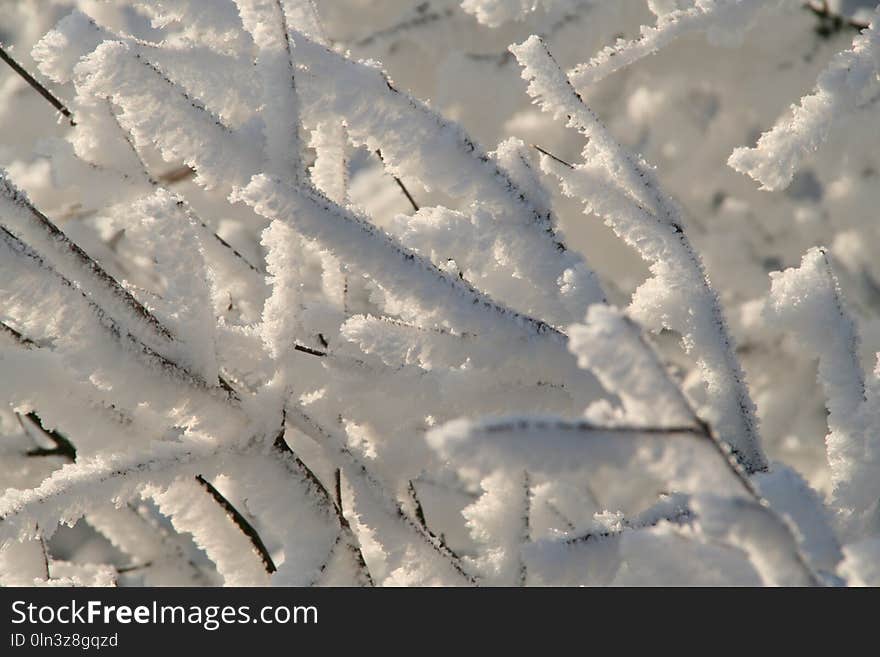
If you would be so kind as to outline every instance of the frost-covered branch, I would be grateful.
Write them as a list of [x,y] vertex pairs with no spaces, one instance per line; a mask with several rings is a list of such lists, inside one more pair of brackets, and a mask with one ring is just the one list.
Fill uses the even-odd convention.
[[865,513],[875,509],[880,495],[876,485],[878,448],[876,412],[877,378],[875,373],[866,381],[858,356],[859,337],[853,318],[845,308],[839,282],[832,269],[827,250],[817,248],[806,252],[800,266],[774,275],[769,299],[765,312],[774,319],[781,329],[791,332],[819,361],[818,372],[827,400],[829,434],[825,442],[834,485],[835,502],[848,519],[856,525],[850,531],[861,531],[859,526]]
[[827,139],[834,125],[854,113],[877,93],[880,62],[880,13],[875,13],[870,26],[855,37],[851,48],[835,56],[817,80],[814,92],[803,97],[798,105],[792,107],[791,115],[782,118],[768,131],[763,134],[754,148],[741,147],[734,150],[727,163],[736,170],[748,175],[762,184],[762,189],[774,191],[788,187],[804,159],[817,150]]
[[631,40],[619,39],[614,45],[606,47],[588,62],[575,67],[569,74],[572,85],[580,91],[647,56],[652,55],[673,41],[693,32],[709,32],[709,38],[723,43],[735,39],[752,26],[760,12],[775,4],[780,4],[778,0],[773,0],[769,3],[764,0],[698,0],[690,7],[659,13],[655,26],[641,26],[639,38]]
[[712,422],[722,439],[730,445],[742,465],[750,472],[766,469],[766,461],[758,440],[754,411],[717,296],[708,281],[701,262],[685,233],[680,211],[675,203],[661,192],[653,174],[646,165],[624,151],[573,88],[569,79],[558,67],[543,42],[538,37],[532,37],[524,43],[511,48],[524,68],[523,77],[529,81],[529,93],[543,110],[561,118],[589,139],[583,153],[585,163],[572,168],[545,156],[541,165],[560,179],[564,194],[582,199],[586,209],[603,217],[619,237],[633,246],[648,263],[654,276],[644,283],[633,296],[631,312],[647,325],[674,329],[682,335],[684,345],[696,357],[712,406]]

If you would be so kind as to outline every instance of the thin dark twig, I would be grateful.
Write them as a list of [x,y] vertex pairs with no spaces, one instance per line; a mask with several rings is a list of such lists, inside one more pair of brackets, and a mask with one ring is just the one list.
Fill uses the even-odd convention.
[[197,475],[196,479],[223,509],[234,523],[250,541],[255,551],[260,557],[268,573],[274,573],[277,569],[266,547],[258,533],[242,514],[208,481],[201,475]]
[[[532,503],[532,495],[531,480],[528,471],[523,471],[523,481],[525,506],[523,516],[523,530],[521,539],[524,544],[528,544],[531,540],[531,523],[530,519]],[[518,584],[523,587],[527,585],[528,577],[528,569],[525,561],[520,552],[519,563],[519,579]]]
[[414,483],[411,479],[408,485],[408,491],[412,499],[415,508],[414,510],[416,518],[423,528],[430,533],[422,505],[417,493]]
[[420,208],[400,178],[396,176],[392,176],[397,184],[410,203],[414,210],[414,211],[418,212]]
[[[65,436],[56,430],[52,429],[46,429],[40,416],[36,412],[32,411],[25,416],[29,420],[48,438],[56,445],[52,448],[37,447],[26,452],[26,456],[31,457],[56,456],[61,456],[68,459],[72,462],[76,461],[77,452],[76,448],[72,442]],[[20,414],[18,422],[22,422]]]
[[334,475],[336,503],[341,513],[343,510],[342,500],[341,477],[341,469],[336,467]]
[[139,320],[148,326],[154,334],[167,341],[173,341],[173,334],[153,314],[95,260],[73,241],[50,219],[37,208],[24,193],[5,179],[0,182],[0,193],[29,213],[35,229],[45,237],[52,241],[59,252],[67,252],[76,264],[79,274],[85,278],[89,278],[103,288],[107,290]]
[[47,581],[51,579],[50,568],[50,559],[46,543],[41,532],[38,523],[35,528],[37,533],[42,555],[45,578]]
[[[584,22],[584,15],[588,10],[596,8],[595,0],[580,0],[571,6],[571,10],[562,15],[544,30],[536,33],[542,40],[548,41],[562,30],[569,26]],[[468,52],[464,54],[470,61],[495,63],[499,68],[503,67],[515,61],[514,55],[506,49],[500,52],[491,53],[482,53]],[[622,35],[615,35],[614,39],[622,37]]]
[[438,541],[441,547],[445,549],[454,559],[460,560],[460,556],[447,545],[444,533],[435,534],[428,525],[423,506],[417,492],[414,482],[411,479],[407,489],[414,506],[414,511],[416,519],[423,530],[432,538]]
[[311,355],[319,357],[326,357],[328,353],[321,351],[299,344],[295,344],[293,348],[297,351]]
[[[185,165],[154,177],[149,170],[149,168],[127,130],[122,126],[112,107],[111,102],[107,101],[110,116],[140,166],[142,175],[150,186],[155,187],[162,185],[171,185],[195,175],[195,170]],[[210,227],[196,213],[184,200],[180,199],[176,205],[186,213],[204,229],[212,235],[216,240],[254,273],[261,274],[262,272],[237,250]]]
[[153,564],[152,560],[147,562],[140,564],[121,567],[116,567],[116,574],[124,574],[135,571],[150,568]]
[[554,503],[548,500],[544,500],[544,506],[563,523],[567,526],[569,532],[573,532],[576,530],[576,526],[569,517],[564,514]]
[[539,146],[531,143],[531,147],[544,155],[565,166],[570,169],[574,169],[575,167],[573,164],[566,161],[553,154]]
[[340,526],[340,536],[345,539],[346,546],[356,563],[358,569],[364,581],[371,587],[374,583],[372,577],[354,533],[342,509],[341,490],[341,475],[337,474],[335,503],[330,493],[314,472],[300,459],[287,443],[285,436],[287,411],[285,407],[283,413],[282,424],[273,444],[277,454],[285,461],[294,465],[297,473],[305,477],[321,500],[335,515]]
[[[191,386],[208,390],[221,389],[229,401],[240,401],[240,395],[222,375],[218,375],[218,387],[212,384],[190,369],[156,350],[125,330],[113,316],[97,303],[79,286],[59,272],[28,244],[0,224],[0,241],[4,241],[17,254],[31,260],[58,280],[61,285],[77,291],[100,320],[101,326],[108,331],[117,339],[130,343],[138,348],[147,357],[157,361],[168,371]],[[30,210],[34,216],[41,219],[40,225],[45,228],[49,236],[68,249],[77,259],[82,271],[108,289],[130,309],[134,310],[137,317],[143,320],[160,335],[173,343],[175,338],[171,332],[125,288],[43,215],[25,198],[24,207]],[[16,189],[8,188],[17,193]],[[0,184],[6,183],[0,179]]]
[[0,332],[7,334],[21,346],[27,348],[31,348],[36,346],[35,342],[4,322],[0,321]]
[[[420,208],[419,206],[400,178],[391,174],[393,178],[415,211],[418,212]],[[384,159],[379,148],[375,152],[379,159],[384,163]]]
[[429,2],[423,2],[415,7],[415,15],[387,28],[378,31],[360,38],[353,44],[358,47],[370,46],[375,42],[397,36],[407,31],[441,21],[453,19],[455,11],[451,8],[432,10]]
[[[413,529],[422,540],[436,552],[445,558],[453,569],[471,584],[477,584],[476,579],[465,571],[460,558],[446,545],[444,540],[423,529],[420,525],[405,513],[397,500],[388,497],[389,511],[403,524]],[[292,424],[299,430],[320,444],[325,444],[329,442],[339,445],[339,441],[323,426],[319,424],[299,408],[295,406],[289,407],[295,412],[288,415],[293,415]],[[346,446],[335,447],[339,454],[348,460],[352,465],[354,470],[371,486],[385,494],[381,484],[375,479],[368,469]]]
[[70,111],[62,102],[43,85],[38,81],[7,53],[5,49],[0,44],[0,59],[2,59],[21,77],[59,112],[68,120],[71,126],[75,126],[76,124]]

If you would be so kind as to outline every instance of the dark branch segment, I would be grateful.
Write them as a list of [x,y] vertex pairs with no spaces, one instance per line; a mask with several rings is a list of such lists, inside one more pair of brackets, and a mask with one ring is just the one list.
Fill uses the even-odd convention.
[[17,62],[0,46],[0,58],[5,62],[21,77],[56,109],[60,113],[68,120],[71,126],[75,126],[76,124],[70,111],[62,102],[43,85],[38,81]]
[[250,541],[255,551],[261,559],[268,573],[274,573],[277,569],[266,547],[258,533],[242,514],[208,481],[201,475],[197,475],[196,479],[223,509],[234,523]]
[[40,416],[36,412],[32,411],[24,416],[39,429],[41,433],[54,443],[54,447],[50,448],[37,447],[27,451],[25,456],[32,457],[55,456],[60,456],[65,458],[72,462],[76,460],[77,452],[76,447],[66,436],[54,429],[46,429]]
[[[420,208],[407,188],[399,177],[392,175],[393,178],[415,211],[418,212]],[[381,152],[378,148],[375,152],[378,157],[384,164],[384,160]]]

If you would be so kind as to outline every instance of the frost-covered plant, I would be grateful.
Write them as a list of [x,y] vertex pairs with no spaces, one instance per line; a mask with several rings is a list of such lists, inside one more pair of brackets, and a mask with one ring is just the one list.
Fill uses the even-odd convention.
[[[522,38],[492,65],[517,68],[552,130],[571,129],[580,155],[508,136],[488,152],[463,127],[401,89],[375,60],[346,55],[329,29],[338,9],[305,0],[166,0],[105,6],[90,2],[26,3],[23,24],[51,5],[66,14],[31,49],[33,63],[66,97],[69,126],[39,144],[40,164],[13,163],[0,180],[0,390],[9,410],[3,416],[0,578],[3,583],[304,585],[877,584],[880,445],[876,374],[863,374],[856,321],[846,309],[828,249],[810,248],[799,267],[773,274],[769,294],[741,305],[754,333],[791,334],[817,359],[827,400],[829,490],[820,492],[792,467],[768,459],[742,356],[680,206],[644,159],[620,142],[587,103],[589,88],[696,32],[729,47],[799,2],[745,0],[650,0],[645,7],[657,20],[565,72],[547,44],[587,10],[610,19],[621,3],[579,0],[449,2],[414,6],[410,15],[353,43],[369,49],[426,26],[477,20],[491,26],[538,17],[545,37]],[[736,150],[729,162],[773,189],[790,182],[798,163],[828,135],[833,121],[871,101],[879,65],[874,24],[836,60],[788,124],[779,124],[750,150]],[[649,272],[623,310],[621,288],[602,280],[559,229],[558,209],[580,206],[642,258]],[[447,64],[461,80],[485,62],[476,55]],[[78,531],[48,540],[64,522]],[[38,198],[60,211],[41,211]]]

